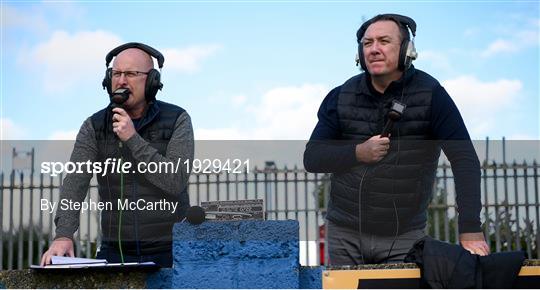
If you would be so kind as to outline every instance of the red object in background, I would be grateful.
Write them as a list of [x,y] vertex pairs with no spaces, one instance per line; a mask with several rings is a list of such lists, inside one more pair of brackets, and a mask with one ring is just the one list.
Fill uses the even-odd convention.
[[320,265],[324,265],[325,263],[325,224],[321,224],[323,225],[319,226],[319,245],[320,261]]

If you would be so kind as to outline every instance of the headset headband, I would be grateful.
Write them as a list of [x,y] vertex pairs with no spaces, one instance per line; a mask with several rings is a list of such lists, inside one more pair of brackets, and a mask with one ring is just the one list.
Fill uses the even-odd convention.
[[119,46],[110,51],[106,56],[106,67],[108,68],[110,63],[114,57],[118,55],[121,52],[127,49],[132,48],[137,48],[142,50],[146,52],[152,56],[157,59],[160,70],[163,66],[164,61],[164,57],[160,52],[153,48],[149,46],[142,43],[135,42],[131,42]]
[[416,35],[416,22],[412,18],[405,16],[397,14],[380,14],[363,23],[357,33],[357,39],[358,43],[360,43],[368,27],[375,22],[383,20],[393,20],[398,23],[407,27],[411,32],[414,38]]

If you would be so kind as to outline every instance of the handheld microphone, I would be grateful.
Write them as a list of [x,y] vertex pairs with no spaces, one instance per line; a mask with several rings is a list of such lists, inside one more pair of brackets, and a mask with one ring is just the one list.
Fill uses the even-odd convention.
[[390,110],[387,115],[388,119],[382,131],[381,136],[382,137],[388,137],[391,130],[392,130],[394,122],[395,122],[400,119],[406,107],[406,105],[395,100],[393,100],[391,109]]
[[112,108],[116,108],[118,107],[123,108],[123,104],[127,101],[129,97],[130,91],[128,88],[118,88],[110,95],[111,105]]
[[[110,95],[111,105],[110,104],[111,109],[118,108],[123,108],[123,104],[127,101],[129,97],[130,91],[128,88],[118,88]],[[122,143],[123,142],[119,141],[119,148],[122,148]]]
[[[110,94],[111,105],[110,103],[111,110],[118,107],[123,108],[123,104],[128,100],[130,92],[129,88],[119,88]],[[119,213],[118,236],[118,240],[121,259],[122,263],[124,262],[124,258],[122,250],[121,236],[122,216],[122,209]],[[120,174],[120,199],[123,200],[124,186],[124,177],[122,171]],[[122,141],[118,140],[118,147],[120,150],[120,154],[122,157]],[[120,167],[122,163],[122,159],[120,157],[118,165]]]

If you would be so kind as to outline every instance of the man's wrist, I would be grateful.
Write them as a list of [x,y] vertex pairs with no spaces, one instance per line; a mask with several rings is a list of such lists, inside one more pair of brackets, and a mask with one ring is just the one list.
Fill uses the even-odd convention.
[[475,233],[482,232],[481,225],[481,223],[479,222],[460,222],[459,225],[459,232],[460,234],[467,233]]
[[364,144],[362,143],[356,145],[355,150],[356,160],[359,162],[364,162],[361,159],[363,148]]
[[474,233],[461,233],[459,234],[459,238],[460,242],[471,241],[480,241],[485,240],[484,234],[481,232],[478,232]]
[[57,241],[69,241],[74,242],[74,241],[73,237],[66,236],[60,235],[58,235],[52,240]]
[[135,132],[130,138],[125,141],[125,143],[130,149],[135,150],[145,142],[145,141],[139,134]]

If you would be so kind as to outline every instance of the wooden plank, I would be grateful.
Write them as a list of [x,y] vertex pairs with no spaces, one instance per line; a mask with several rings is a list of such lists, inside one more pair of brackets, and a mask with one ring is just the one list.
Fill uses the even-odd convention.
[[[376,279],[420,279],[420,269],[384,269],[362,270],[327,270],[322,272],[322,284],[324,289],[356,289],[361,281],[359,280]],[[523,266],[519,272],[519,276],[540,276],[540,266]]]
[[343,289],[345,288],[350,289],[357,289],[360,279],[390,279],[413,278],[420,278],[420,269],[375,269],[373,270],[335,270],[323,271],[323,288],[328,289],[334,289],[338,288]]
[[523,266],[520,271],[518,275],[521,276],[540,276],[540,266]]

